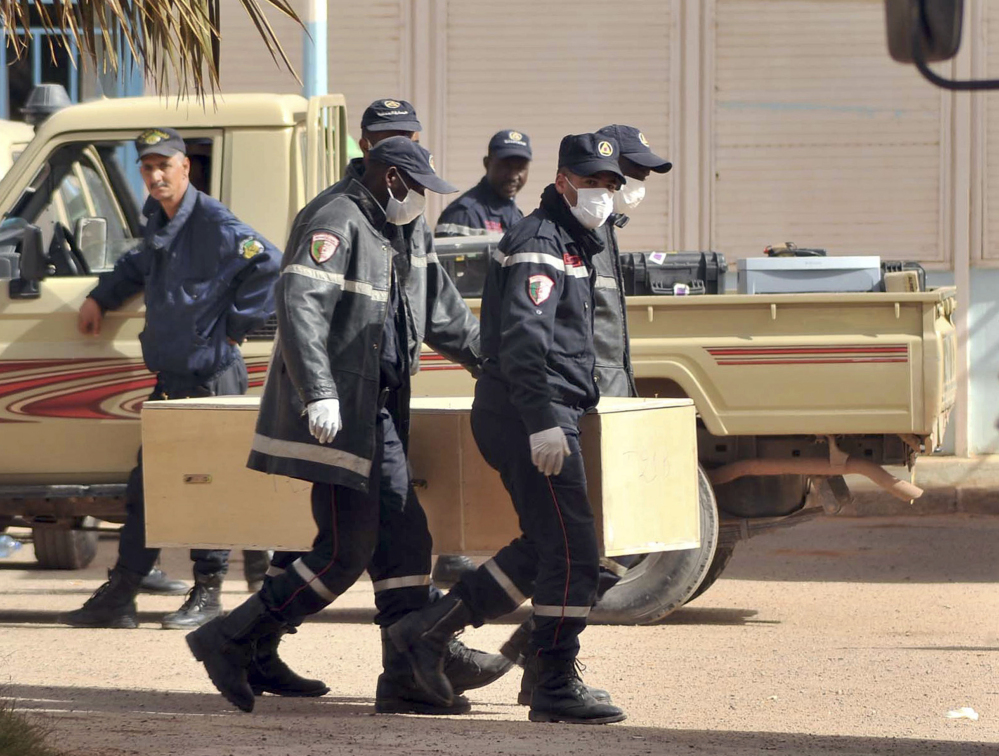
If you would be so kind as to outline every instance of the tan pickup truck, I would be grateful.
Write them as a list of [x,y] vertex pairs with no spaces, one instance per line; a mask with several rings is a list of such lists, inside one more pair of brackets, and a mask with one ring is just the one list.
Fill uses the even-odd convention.
[[[76,331],[76,311],[98,274],[138,242],[140,198],[129,143],[141,130],[158,125],[173,125],[209,159],[208,190],[280,247],[295,213],[314,193],[340,175],[347,139],[343,98],[335,95],[309,100],[296,96],[231,95],[213,109],[150,98],[97,102],[66,108],[46,121],[0,184],[0,393],[0,529],[12,523],[32,526],[38,560],[45,567],[76,568],[92,559],[98,521],[121,518],[124,483],[139,445],[139,409],[153,382],[141,363],[138,334],[142,326],[141,300],[109,315],[99,339],[82,339]],[[698,549],[650,554],[638,561],[599,606],[594,619],[611,622],[656,621],[704,590],[721,574],[739,538],[832,509],[847,495],[842,474],[864,473],[905,499],[914,489],[883,472],[882,465],[910,464],[917,454],[936,448],[955,397],[954,289],[940,289],[924,293],[638,297],[628,299],[633,361],[642,395],[693,398],[700,416],[701,545]],[[467,395],[473,385],[465,372],[429,353],[414,392],[430,396]],[[265,328],[243,345],[253,387],[262,385],[273,334]],[[440,246],[453,252],[488,253],[489,240],[458,238]]]

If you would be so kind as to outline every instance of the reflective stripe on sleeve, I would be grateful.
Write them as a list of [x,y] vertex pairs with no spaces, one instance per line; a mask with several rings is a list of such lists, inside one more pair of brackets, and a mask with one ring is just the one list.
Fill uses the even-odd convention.
[[431,575],[413,575],[411,576],[395,577],[373,582],[373,590],[377,593],[389,590],[396,589],[429,586],[431,583]]
[[550,255],[543,253],[533,253],[529,252],[517,253],[510,255],[506,255],[496,249],[493,253],[493,259],[504,267],[508,267],[517,264],[531,263],[547,265],[559,270],[565,271],[565,265],[563,261]]
[[436,226],[434,233],[437,236],[475,236],[488,234],[490,232],[485,229],[468,227],[460,224],[448,223],[441,223]]
[[601,276],[597,275],[595,282],[595,287],[603,289],[617,290],[618,288],[617,282],[615,278],[607,276]]
[[345,279],[344,275],[325,271],[297,264],[287,266],[280,275],[290,274],[297,275],[339,286],[345,291],[368,297],[375,301],[388,301],[388,292],[376,289],[370,283]]

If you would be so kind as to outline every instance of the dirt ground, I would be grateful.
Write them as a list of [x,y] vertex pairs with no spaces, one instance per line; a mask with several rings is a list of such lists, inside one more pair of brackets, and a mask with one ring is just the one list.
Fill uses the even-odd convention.
[[[281,756],[351,754],[528,754],[535,756],[566,754],[694,754],[754,756],[758,754],[999,754],[999,519],[950,516],[901,519],[827,519],[741,543],[725,577],[701,598],[655,627],[589,627],[582,639],[587,682],[608,688],[630,717],[624,724],[600,727],[531,724],[515,701],[519,678],[514,672],[487,688],[471,692],[472,714],[447,718],[374,715],[372,701],[380,654],[369,583],[363,582],[281,645],[283,655],[297,671],[324,679],[333,690],[325,698],[309,700],[262,698],[251,716],[234,710],[218,695],[183,643],[183,632],[159,630],[158,618],[179,606],[179,597],[139,597],[142,626],[139,630],[76,630],[55,624],[58,613],[78,607],[99,584],[114,558],[115,541],[104,541],[96,563],[81,573],[34,571],[30,546],[0,564],[0,690],[53,730],[52,743],[78,756]],[[501,623],[468,632],[465,641],[479,648],[497,649],[522,614]],[[237,560],[224,597],[230,608],[247,596]],[[190,577],[185,553],[168,552],[163,560],[172,576]],[[981,719],[947,719],[948,711],[971,706]]]

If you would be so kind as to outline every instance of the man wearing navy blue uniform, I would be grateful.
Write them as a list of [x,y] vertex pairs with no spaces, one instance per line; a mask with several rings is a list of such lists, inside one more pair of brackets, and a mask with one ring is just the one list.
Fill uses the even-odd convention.
[[[237,345],[274,312],[272,288],[277,277],[279,258],[278,250],[216,200],[192,187],[189,180],[190,164],[182,136],[171,128],[156,128],[142,133],[136,141],[142,175],[151,199],[146,205],[147,221],[141,246],[118,261],[112,271],[103,275],[80,309],[78,324],[82,334],[98,336],[105,311],[117,309],[141,291],[145,299],[145,326],[140,338],[145,366],[157,376],[151,400],[246,393],[247,371]],[[80,609],[67,614],[63,621],[77,627],[137,628],[135,594],[157,559],[160,550],[146,547],[141,452],[138,466],[131,472],[126,492],[126,521],[120,535],[118,560],[107,581]],[[192,550],[195,585],[181,610],[163,618],[164,627],[196,627],[221,613],[220,592],[229,559],[227,550]]]
[[523,534],[473,573],[464,576],[444,599],[408,616],[388,630],[390,637],[411,663],[415,679],[429,692],[446,699],[451,689],[441,667],[448,637],[466,627],[503,616],[532,596],[535,619],[533,634],[531,720],[594,724],[621,721],[626,717],[605,692],[590,688],[581,681],[576,667],[579,639],[597,591],[599,552],[579,441],[579,419],[597,403],[599,394],[594,378],[592,256],[603,250],[603,237],[597,232],[613,211],[613,194],[623,183],[616,141],[595,134],[569,135],[561,141],[557,179],[543,191],[540,207],[505,235],[489,267],[481,309],[483,373],[476,386],[471,421],[474,437],[486,461],[499,472],[519,517]]
[[532,153],[529,137],[521,132],[514,130],[503,130],[494,135],[489,142],[487,155],[483,159],[485,174],[478,184],[447,206],[438,219],[434,234],[438,237],[480,235],[505,232],[524,218],[523,214],[516,205],[515,197],[527,182]]

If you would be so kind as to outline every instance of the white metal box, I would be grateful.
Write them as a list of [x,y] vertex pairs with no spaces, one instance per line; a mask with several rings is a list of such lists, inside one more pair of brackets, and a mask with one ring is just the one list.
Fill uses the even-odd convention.
[[[307,550],[315,536],[307,482],[251,471],[245,465],[259,407],[259,397],[221,397],[145,403],[142,418],[147,543],[151,546]],[[606,399],[581,424],[581,441],[602,555],[616,555],[693,548],[700,544],[695,413],[691,400]],[[418,496],[427,514],[437,553],[492,554],[520,534],[514,509],[497,473],[484,462],[472,437],[469,419],[472,398],[413,399],[410,450],[410,460]]]
[[746,258],[738,261],[738,293],[743,294],[843,292],[868,292],[877,290],[881,280],[881,260],[879,256],[862,256],[818,257],[774,257]]

